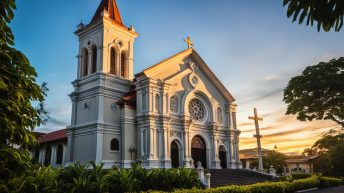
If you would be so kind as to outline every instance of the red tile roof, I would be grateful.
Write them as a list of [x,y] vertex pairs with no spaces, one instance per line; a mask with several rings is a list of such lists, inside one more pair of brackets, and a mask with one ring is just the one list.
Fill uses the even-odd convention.
[[122,106],[127,105],[131,107],[136,108],[136,93],[135,86],[132,86],[129,92],[122,97],[118,102],[118,105]]
[[102,0],[96,11],[96,12],[93,17],[91,21],[92,22],[96,21],[97,19],[101,18],[101,15],[104,10],[105,10],[108,12],[109,16],[111,19],[119,24],[124,26],[120,13],[115,0]]
[[60,130],[49,133],[41,135],[40,134],[39,140],[38,138],[39,143],[44,143],[54,141],[67,139],[66,129],[61,129],[63,130]]

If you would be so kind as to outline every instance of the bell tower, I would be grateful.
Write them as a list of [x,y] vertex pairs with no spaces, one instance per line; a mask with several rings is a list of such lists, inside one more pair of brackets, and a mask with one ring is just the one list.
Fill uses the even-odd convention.
[[107,163],[120,162],[121,159],[120,148],[112,149],[114,139],[116,144],[121,144],[121,114],[120,110],[117,106],[117,102],[130,90],[134,76],[133,73],[134,62],[133,58],[134,50],[134,40],[138,35],[133,27],[126,27],[123,22],[115,0],[102,0],[89,24],[79,24],[75,33],[79,39],[79,44],[77,72],[76,80],[73,82],[74,90],[70,95],[72,102],[72,111],[71,124],[67,129],[68,142],[67,161],[72,162],[79,161],[83,162],[92,161]]

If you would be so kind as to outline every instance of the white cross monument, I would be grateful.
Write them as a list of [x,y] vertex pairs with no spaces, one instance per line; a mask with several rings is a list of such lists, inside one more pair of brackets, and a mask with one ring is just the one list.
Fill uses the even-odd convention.
[[258,163],[259,161],[258,169],[259,171],[263,171],[264,170],[263,165],[262,158],[261,145],[260,138],[262,138],[262,136],[260,134],[259,129],[259,125],[258,121],[263,121],[263,119],[259,117],[258,118],[257,110],[258,109],[254,108],[254,116],[249,116],[248,119],[254,120],[255,124],[256,132],[257,133],[253,136],[257,138],[258,157]]

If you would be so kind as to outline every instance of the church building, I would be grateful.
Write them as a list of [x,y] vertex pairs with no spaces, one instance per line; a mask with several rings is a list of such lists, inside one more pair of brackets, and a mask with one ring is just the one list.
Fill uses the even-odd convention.
[[189,37],[187,41],[189,48],[178,53],[134,75],[135,62],[134,57],[135,40],[139,35],[132,26],[128,27],[124,25],[115,0],[102,0],[92,19],[88,25],[79,24],[75,33],[79,38],[78,62],[76,80],[72,83],[75,89],[70,95],[72,103],[72,110],[71,125],[67,127],[67,142],[66,163],[94,161],[98,163],[105,163],[104,168],[109,168],[115,165],[119,167],[130,167],[133,162],[139,161],[146,168],[194,167],[199,160],[205,168],[214,169],[229,168],[234,169],[241,168],[241,163],[239,159],[239,132],[236,122],[236,107],[235,100],[226,88],[211,70],[211,65],[207,65],[193,47]]

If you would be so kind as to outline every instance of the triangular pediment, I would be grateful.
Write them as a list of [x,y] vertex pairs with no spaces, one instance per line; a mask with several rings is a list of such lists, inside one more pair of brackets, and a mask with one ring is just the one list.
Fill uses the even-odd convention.
[[[190,48],[179,53],[150,67],[135,75],[137,79],[142,79],[147,78],[151,79],[160,80],[167,83],[171,83],[175,79],[177,79],[191,74],[195,71],[201,71],[207,78],[216,88],[224,97],[233,102],[235,99],[229,92],[219,79],[216,76],[209,67],[194,49]],[[194,63],[196,67],[193,68]],[[192,69],[196,68],[198,69]]]

